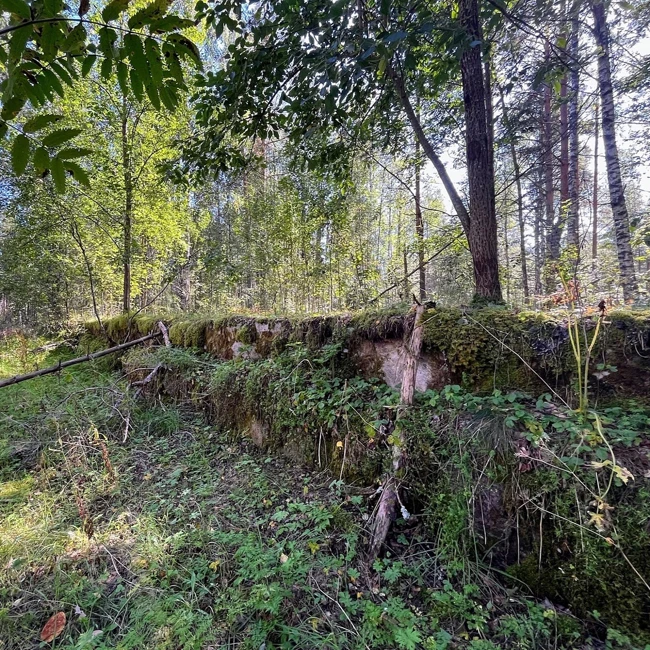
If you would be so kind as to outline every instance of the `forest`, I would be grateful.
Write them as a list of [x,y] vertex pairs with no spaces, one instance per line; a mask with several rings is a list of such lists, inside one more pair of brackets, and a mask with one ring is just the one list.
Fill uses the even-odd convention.
[[520,650],[650,649],[650,4],[647,0],[197,0],[0,0],[0,650],[37,648],[151,650],[275,649]]

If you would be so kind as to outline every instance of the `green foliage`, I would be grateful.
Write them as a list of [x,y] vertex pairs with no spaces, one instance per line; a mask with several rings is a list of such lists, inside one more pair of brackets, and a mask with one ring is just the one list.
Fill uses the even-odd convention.
[[[396,392],[345,372],[343,347],[335,343],[316,351],[296,342],[272,360],[217,362],[181,348],[135,349],[125,358],[125,367],[144,369],[162,362],[161,386],[170,396],[177,389],[178,404],[132,404],[122,382],[96,365],[82,365],[58,378],[45,378],[1,391],[3,469],[0,478],[0,560],[1,634],[20,643],[35,636],[51,613],[65,610],[69,621],[59,642],[63,648],[197,648],[233,644],[246,648],[299,646],[392,649],[569,648],[598,644],[575,614],[579,584],[598,606],[601,626],[620,621],[620,626],[607,629],[607,648],[637,648],[640,593],[617,549],[584,531],[585,552],[563,522],[576,516],[567,467],[593,490],[609,470],[589,465],[607,447],[585,432],[590,425],[544,398],[536,401],[521,393],[473,395],[456,386],[421,394],[403,424],[409,431],[409,506],[416,518],[398,522],[386,552],[369,571],[363,559],[368,514],[374,506],[344,482],[299,465],[295,460],[252,448],[246,438],[234,435],[223,418],[231,398],[240,410],[256,408],[259,417],[273,416],[284,444],[305,445],[316,429],[346,444],[346,463],[354,464],[354,443],[364,441],[364,458],[380,445],[396,401]],[[507,591],[484,564],[498,565],[499,539],[484,541],[484,531],[472,524],[471,500],[482,497],[485,482],[522,485],[529,510],[544,496],[544,508],[559,517],[544,519],[543,569],[559,568],[554,589],[563,589],[573,615],[545,601],[534,602],[515,581]],[[648,536],[636,522],[647,517],[648,489],[622,484],[613,488],[615,539],[636,567],[643,571]],[[632,451],[648,426],[648,414],[637,406],[621,419],[615,407],[602,417],[611,439],[627,437]],[[520,510],[521,564],[532,570],[531,587],[550,584],[537,570],[538,553],[533,532],[540,529],[537,512],[530,519]],[[225,404],[215,428],[186,407],[191,402],[179,396],[181,383],[197,386],[203,404]],[[536,450],[553,450],[558,459],[525,471],[518,468]],[[32,341],[8,340],[7,358],[17,359]],[[532,445],[528,456],[512,456],[512,439]],[[567,538],[575,556],[558,559],[557,546]],[[558,451],[563,446],[584,463],[574,469]],[[625,593],[627,617],[611,595],[610,587]],[[368,484],[382,471],[380,462],[367,476]],[[124,416],[128,409],[130,426],[124,441]],[[329,451],[341,461],[341,449],[332,444]],[[511,490],[512,507],[517,509],[517,494]],[[38,596],[22,600],[25,590]]]
[[[143,84],[150,102],[159,110],[162,102],[167,110],[175,110],[179,104],[181,92],[186,91],[182,61],[198,68],[201,64],[197,46],[182,32],[193,25],[192,21],[168,13],[168,4],[158,0],[131,14],[128,1],[114,0],[105,6],[101,16],[84,17],[90,9],[82,3],[79,8],[79,18],[73,18],[60,2],[27,3],[22,0],[7,0],[3,9],[11,14],[9,24],[1,30],[2,42],[0,46],[5,70],[0,121],[4,137],[9,124],[19,129],[19,115],[29,112],[25,107],[28,101],[36,111],[55,101],[55,96],[63,98],[67,88],[75,88],[80,73],[86,77],[99,57],[101,61],[101,78],[109,81],[115,68],[124,93],[132,93],[141,100]],[[72,165],[62,165],[59,147],[82,133],[78,128],[65,128],[52,131],[43,135],[41,131],[57,123],[62,116],[38,115],[27,119],[12,145],[12,164],[15,174],[19,176],[24,173],[35,149],[45,147],[49,155],[49,161],[41,154],[37,162],[41,174],[51,170],[58,193],[64,193],[67,169],[78,182],[86,185],[84,174]],[[128,28],[124,29],[116,23],[128,16]]]

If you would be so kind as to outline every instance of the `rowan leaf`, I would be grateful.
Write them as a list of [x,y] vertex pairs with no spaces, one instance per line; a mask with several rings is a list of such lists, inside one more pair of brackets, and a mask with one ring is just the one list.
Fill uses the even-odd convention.
[[95,63],[97,59],[97,55],[88,55],[83,61],[81,70],[83,78],[87,76]]
[[66,170],[70,172],[75,180],[86,187],[90,187],[90,180],[86,171],[81,166],[74,162],[70,161],[64,161],[64,166]]
[[31,145],[29,138],[21,133],[14,140],[11,152],[11,160],[13,171],[18,176],[23,175],[30,157]]
[[29,5],[23,0],[0,0],[0,10],[16,15],[25,20],[31,20],[31,11]]
[[184,29],[194,26],[194,21],[188,19],[184,19],[174,15],[170,15],[162,18],[151,23],[149,27],[152,32],[162,33],[167,32]]
[[64,143],[72,139],[81,133],[81,129],[71,128],[66,128],[55,131],[44,137],[42,141],[44,146],[49,147],[54,147]]
[[102,18],[105,22],[109,22],[118,18],[129,6],[130,0],[113,0],[108,3],[102,12]]
[[138,101],[142,101],[144,97],[144,91],[142,81],[136,69],[132,67],[130,70],[130,75],[131,89],[135,97]]
[[23,131],[27,133],[34,133],[50,125],[58,122],[63,119],[63,115],[45,114],[32,118],[26,122],[23,127]]
[[26,48],[27,43],[31,37],[33,32],[33,25],[29,24],[13,31],[9,45],[9,61],[17,62],[22,58]]
[[122,61],[118,61],[116,64],[116,70],[118,82],[123,95],[127,95],[129,90],[128,75],[128,68],[126,64]]
[[160,49],[157,42],[152,38],[147,38],[145,41],[145,51],[153,83],[157,85],[162,84],[164,76],[164,71]]
[[43,171],[50,168],[50,159],[49,155],[47,151],[44,147],[38,147],[35,151],[33,157],[33,161],[34,167],[38,170]]
[[65,187],[66,183],[65,178],[65,170],[63,162],[60,158],[56,157],[51,160],[51,171],[56,190],[60,194],[65,193]]
[[41,641],[49,643],[59,636],[65,627],[66,623],[66,616],[64,612],[58,612],[51,617],[46,623],[44,627],[42,628],[40,636]]
[[59,151],[57,155],[60,159],[64,160],[68,160],[76,158],[80,158],[88,155],[94,152],[89,148],[83,148],[71,147],[69,148],[65,148]]

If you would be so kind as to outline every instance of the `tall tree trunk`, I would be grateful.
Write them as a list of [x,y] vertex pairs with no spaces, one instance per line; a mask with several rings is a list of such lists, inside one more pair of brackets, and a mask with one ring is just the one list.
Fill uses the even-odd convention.
[[[478,85],[481,89],[480,98],[474,97],[473,92],[469,94],[472,117],[476,111],[482,115],[482,138],[479,138],[479,155],[476,154],[476,143],[473,137],[471,147],[468,139],[468,152],[472,152],[471,163],[468,155],[468,175],[470,180],[470,211],[467,209],[449,176],[444,165],[426,135],[411,103],[401,75],[389,65],[385,71],[392,82],[409,121],[425,153],[435,168],[457,214],[468,240],[473,266],[477,296],[501,302],[501,289],[498,273],[497,227],[494,205],[494,175],[491,171],[489,163],[485,96],[480,54],[474,47],[469,55],[479,57],[471,66],[472,72],[478,71]],[[485,201],[487,209],[476,196],[472,202],[472,195],[485,194],[492,197],[490,210],[490,200]],[[466,3],[476,5],[476,0],[462,0]],[[476,7],[475,23],[478,27],[478,12]],[[482,180],[488,180],[487,185],[482,185]],[[470,221],[471,212],[476,216]],[[468,83],[472,83],[471,74]]]
[[[460,21],[467,34],[469,44],[460,58],[466,130],[466,153],[468,173],[470,226],[468,240],[470,250],[473,260],[476,294],[478,298],[499,302],[503,299],[499,276],[494,176],[487,106],[491,99],[486,92],[481,54],[482,38],[479,20],[478,0],[459,0],[459,15]],[[477,41],[481,44],[472,46]]]
[[[509,115],[502,89],[499,87],[500,96],[503,113],[504,124],[508,133],[509,146],[515,180],[517,196],[517,214],[520,239],[520,249],[523,289],[525,298],[529,297],[528,267],[527,266],[525,236],[525,225],[523,203],[523,195],[521,177],[521,171],[517,154],[512,126],[509,120]],[[539,234],[536,230],[536,247],[538,244],[538,240]]]
[[599,0],[592,1],[595,37],[600,50],[598,61],[598,76],[601,106],[601,120],[610,198],[614,224],[620,275],[623,288],[623,295],[626,302],[636,300],[638,289],[631,243],[629,216],[625,198],[616,139],[614,99],[612,86],[609,36],[604,3]]
[[578,60],[579,52],[579,22],[574,8],[571,23],[571,32],[569,46],[569,52],[571,56],[570,94],[568,108],[569,153],[568,168],[568,185],[569,199],[567,219],[567,244],[572,250],[571,255],[578,261],[580,244],[579,239],[579,112],[578,106],[579,86],[579,64]]
[[[541,138],[542,153],[544,173],[545,219],[546,242],[545,240],[544,270],[546,290],[553,291],[555,287],[555,280],[551,267],[553,262],[559,258],[559,239],[554,216],[554,176],[552,130],[552,93],[551,86],[546,82],[543,91],[543,100]],[[545,48],[545,57],[548,62],[550,56],[550,48],[547,42]]]
[[123,100],[121,124],[122,166],[125,196],[123,230],[123,312],[128,312],[131,307],[131,274],[132,252],[132,229],[133,207],[133,183],[131,165],[130,145],[128,139],[128,106],[126,96]]
[[426,299],[426,282],[424,258],[424,224],[421,203],[421,175],[420,144],[416,137],[415,144],[415,190],[414,194],[415,206],[415,229],[416,231],[419,273],[419,297],[421,302]]
[[592,207],[592,270],[595,270],[597,265],[598,247],[598,166],[599,144],[599,107],[596,102],[595,110],[594,145],[594,169],[593,184]]

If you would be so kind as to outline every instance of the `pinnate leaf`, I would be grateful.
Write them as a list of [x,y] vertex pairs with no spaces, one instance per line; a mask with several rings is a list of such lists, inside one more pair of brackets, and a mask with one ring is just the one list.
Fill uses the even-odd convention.
[[58,193],[63,194],[65,191],[65,170],[63,162],[60,158],[56,157],[51,160],[51,171],[56,190]]
[[26,167],[29,159],[31,147],[30,140],[24,135],[20,134],[15,139],[12,147],[11,158],[12,167],[15,174],[19,176],[24,173]]
[[130,0],[113,0],[108,3],[102,12],[102,17],[105,22],[117,19],[128,7]]
[[0,0],[0,9],[16,15],[26,20],[31,20],[31,11],[29,5],[23,0]]
[[69,128],[62,129],[53,132],[43,138],[43,144],[48,147],[52,147],[57,146],[72,139],[81,133],[81,129]]
[[63,119],[63,115],[45,114],[43,115],[39,115],[27,121],[23,127],[23,131],[27,133],[32,133],[40,130]]

